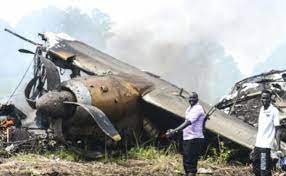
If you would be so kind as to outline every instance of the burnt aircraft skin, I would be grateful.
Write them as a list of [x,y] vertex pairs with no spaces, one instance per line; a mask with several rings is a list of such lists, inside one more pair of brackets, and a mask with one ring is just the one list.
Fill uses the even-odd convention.
[[[108,136],[115,141],[121,140],[121,133],[122,129],[131,128],[137,129],[147,124],[149,131],[165,132],[166,129],[173,128],[184,121],[185,115],[185,111],[189,105],[187,98],[190,94],[185,91],[180,93],[181,89],[155,75],[139,70],[79,41],[58,37],[56,34],[46,33],[41,36],[47,41],[48,45],[44,47],[40,46],[37,47],[35,57],[37,66],[43,64],[46,68],[46,73],[47,91],[33,91],[33,87],[37,87],[32,79],[25,90],[29,105],[41,114],[46,114],[41,118],[47,118],[51,123],[51,125],[60,137],[64,139],[74,135],[82,136],[84,135],[97,137],[102,131]],[[248,148],[253,148],[255,141],[256,129],[240,120],[232,117],[220,111],[214,111],[207,122],[205,127],[209,130]],[[70,80],[63,82],[59,78],[59,73],[55,70],[56,66],[65,69],[70,69],[72,72]],[[206,112],[214,109],[204,102],[200,101]],[[57,42],[52,42],[55,37]]]
[[[173,128],[184,120],[185,111],[189,104],[186,98],[190,95],[186,92],[184,92],[184,97],[179,95],[180,88],[170,83],[155,76],[142,71],[134,67],[122,62],[83,43],[78,41],[73,41],[61,40],[58,45],[50,48],[48,54],[52,56],[56,65],[60,66],[64,64],[69,57],[76,56],[75,59],[74,65],[96,75],[99,74],[110,72],[115,75],[123,73],[126,73],[142,79],[148,80],[153,85],[147,92],[143,92],[140,96],[141,103],[143,108],[143,114],[147,116],[160,131],[164,131],[169,128]],[[256,129],[234,118],[229,118],[229,116],[219,111],[215,111],[206,124],[206,128],[246,147],[251,148],[254,146],[255,141]],[[212,108],[202,101],[200,103],[204,106],[206,113]],[[163,115],[165,116],[158,116],[158,111]]]
[[271,71],[253,76],[244,79],[236,83],[235,84],[230,93],[226,96],[217,104],[217,108],[222,110],[226,113],[247,123],[252,126],[257,127],[259,111],[262,105],[260,99],[262,90],[267,89],[273,92],[272,100],[274,106],[278,108],[280,115],[280,122],[283,128],[282,132],[282,138],[285,142],[286,138],[286,133],[285,129],[286,123],[286,77],[286,70],[271,70]]
[[282,123],[286,117],[286,72],[285,70],[272,70],[272,71],[249,77],[240,81],[235,84],[230,93],[226,96],[217,104],[217,108],[223,109],[228,113],[233,116],[235,116],[254,126],[257,126],[258,113],[261,106],[260,98],[262,90],[267,89],[273,92],[272,101],[274,105],[279,109],[281,121]]

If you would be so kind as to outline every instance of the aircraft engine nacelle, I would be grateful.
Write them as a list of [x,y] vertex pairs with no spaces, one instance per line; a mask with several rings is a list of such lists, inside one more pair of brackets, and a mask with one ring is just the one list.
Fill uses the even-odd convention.
[[[65,90],[71,91],[75,97],[75,101],[82,104],[91,105],[96,107],[103,111],[112,121],[117,121],[119,120],[130,112],[137,108],[137,102],[139,97],[139,93],[133,85],[125,81],[120,78],[113,75],[108,75],[106,76],[91,76],[85,77],[75,78],[71,80],[64,82],[62,87]],[[87,119],[82,119],[82,115],[81,117],[74,117],[79,122],[84,121],[85,124]]]

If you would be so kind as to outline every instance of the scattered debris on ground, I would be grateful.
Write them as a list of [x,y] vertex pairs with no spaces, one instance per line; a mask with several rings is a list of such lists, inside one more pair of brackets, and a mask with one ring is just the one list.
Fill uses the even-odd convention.
[[[35,135],[26,129],[18,128],[14,128],[12,124],[11,126],[0,129],[0,171],[1,175],[17,175],[26,176],[35,175],[56,176],[75,175],[79,176],[84,175],[113,175],[123,176],[128,175],[147,175],[164,176],[183,175],[183,171],[181,157],[177,152],[176,145],[172,150],[172,143],[169,147],[159,150],[153,146],[145,147],[135,147],[128,150],[128,153],[123,153],[115,156],[107,154],[99,160],[88,161],[80,155],[66,146],[59,144],[51,138],[47,138],[47,135]],[[231,149],[228,149],[224,144],[220,145],[220,152],[214,154],[214,147],[210,152],[210,156],[205,156],[205,158],[199,162],[199,169],[198,171],[200,175],[221,175],[228,176],[251,175],[251,167],[247,164],[229,164],[228,160],[230,156]]]
[[[111,175],[116,175],[120,176],[131,175],[137,175],[141,176],[145,175],[164,176],[183,175],[181,163],[181,155],[176,155],[171,157],[165,156],[155,159],[142,160],[134,159],[111,161],[76,162],[63,160],[56,157],[54,158],[50,158],[38,155],[28,154],[30,155],[20,155],[7,159],[1,161],[0,168],[0,173],[3,175],[47,175],[59,176],[64,175],[75,175],[79,176],[84,175]],[[220,165],[214,164],[210,162],[204,161],[199,162],[201,175],[204,173],[208,175],[240,175],[251,175],[249,166],[234,166]]]

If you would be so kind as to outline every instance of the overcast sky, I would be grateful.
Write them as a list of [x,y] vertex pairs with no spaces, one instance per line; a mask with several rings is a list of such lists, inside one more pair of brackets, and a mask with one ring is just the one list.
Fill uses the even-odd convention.
[[22,1],[10,0],[1,2],[0,11],[0,19],[9,23],[10,25],[15,26],[23,16],[31,15],[36,11],[49,6],[55,6],[61,9],[65,9],[71,6],[76,7],[81,9],[83,13],[89,13],[96,8],[109,15],[114,24],[112,29],[115,34],[120,33],[128,33],[140,28],[152,31],[157,34],[157,38],[165,40],[168,42],[174,41],[187,42],[189,38],[208,37],[218,41],[224,49],[226,54],[232,56],[238,64],[239,68],[243,74],[249,75],[256,64],[263,61],[272,54],[270,53],[286,41],[286,13],[285,9],[286,5],[286,1],[280,0],[216,0],[180,0],[158,0],[154,1],[150,0],[139,1],[131,0],[63,0],[30,0]]

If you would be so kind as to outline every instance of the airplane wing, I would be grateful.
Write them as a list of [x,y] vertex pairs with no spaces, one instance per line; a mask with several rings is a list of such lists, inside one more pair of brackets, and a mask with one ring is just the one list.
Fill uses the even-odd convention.
[[[211,115],[209,120],[207,120],[206,124],[206,128],[212,132],[216,133],[230,140],[235,142],[248,148],[254,148],[257,130],[253,127],[236,118],[230,116],[218,110]],[[185,114],[184,113],[188,106],[188,101],[182,97],[178,96],[173,93],[175,91],[170,91],[170,89],[177,89],[174,87],[165,88],[163,89],[156,89],[149,93],[143,96],[143,100],[152,105],[162,109],[174,115],[174,117],[181,118],[183,122]],[[206,112],[210,111],[211,106],[200,100],[200,103],[203,107]],[[179,89],[176,90],[179,92]]]
[[[58,59],[52,61],[62,68],[66,67],[75,66],[88,73],[98,75],[106,73],[112,71],[113,74],[122,73],[126,73],[142,75],[141,71],[135,67],[128,64],[120,61],[84,43],[79,41],[73,40],[58,39],[56,43],[54,43],[49,47],[48,54],[54,58]],[[71,65],[67,65],[69,58],[75,58],[71,61]]]
[[[113,74],[124,73],[130,74],[135,76],[139,76],[147,80],[153,84],[152,90],[148,89],[148,91],[142,93],[143,112],[153,121],[160,130],[165,130],[169,128],[173,128],[177,125],[184,121],[184,114],[189,102],[179,95],[180,89],[174,85],[151,74],[142,71],[132,66],[118,60],[104,53],[81,42],[74,40],[70,40],[60,39],[56,44],[50,46],[48,54],[52,56],[52,58],[58,58],[58,60],[54,62],[58,65],[64,66],[63,61],[67,61],[70,57],[75,56],[75,58],[72,62],[73,65],[88,73],[98,74],[111,71]],[[249,125],[220,111],[215,111],[207,122],[205,127],[209,130],[248,148],[253,148],[255,143],[256,129]],[[212,107],[202,101],[200,101],[206,112]]]

